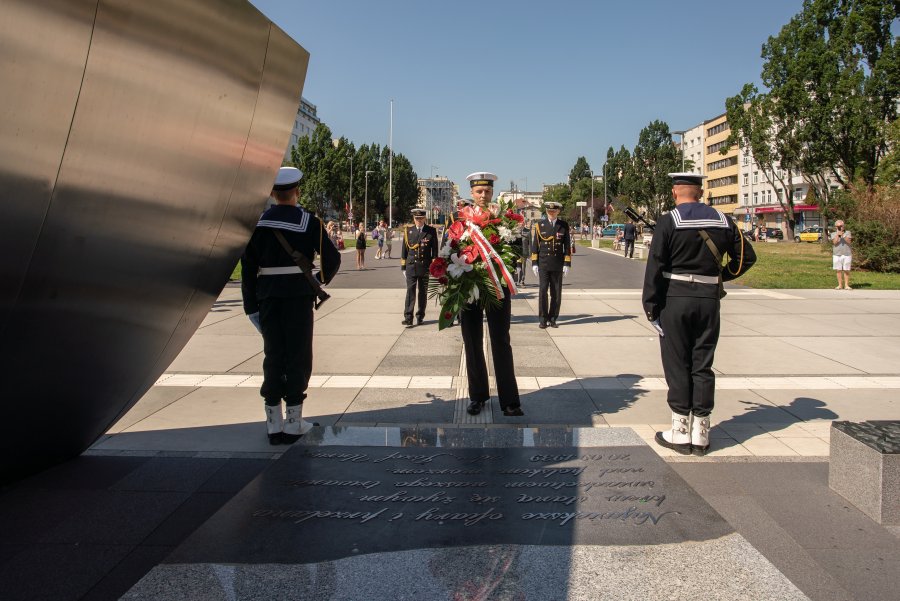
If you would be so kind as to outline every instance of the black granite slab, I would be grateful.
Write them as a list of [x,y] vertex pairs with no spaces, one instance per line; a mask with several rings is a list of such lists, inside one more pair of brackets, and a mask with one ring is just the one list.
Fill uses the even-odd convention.
[[716,539],[734,530],[646,445],[582,447],[498,447],[304,446],[297,444],[258,477],[167,558],[167,563],[313,563],[372,553],[432,548],[501,544],[542,545],[650,545]]
[[900,421],[875,420],[862,422],[836,421],[832,423],[832,427],[850,436],[882,454],[900,454]]

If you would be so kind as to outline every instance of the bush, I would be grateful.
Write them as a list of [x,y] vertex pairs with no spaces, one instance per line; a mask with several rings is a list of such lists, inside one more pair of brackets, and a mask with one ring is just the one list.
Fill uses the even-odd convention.
[[877,186],[870,190],[858,189],[850,192],[834,207],[836,218],[844,218],[848,230],[853,234],[853,249],[854,263],[862,268],[880,272],[900,273],[900,188],[892,186]]

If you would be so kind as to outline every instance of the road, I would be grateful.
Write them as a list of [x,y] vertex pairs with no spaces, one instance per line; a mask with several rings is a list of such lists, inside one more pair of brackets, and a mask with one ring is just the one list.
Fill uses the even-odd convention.
[[[576,253],[572,258],[572,267],[563,284],[564,288],[581,289],[636,289],[642,286],[645,262],[640,260],[627,260],[619,253],[601,250],[596,250],[579,246]],[[342,251],[342,265],[338,274],[330,284],[330,288],[380,289],[401,288],[405,287],[405,277],[400,273],[399,245],[395,245],[394,255],[398,258],[375,260],[375,247],[368,248],[366,252],[366,269],[360,272],[356,268],[355,250]],[[526,288],[534,288],[537,280],[531,272],[529,263],[529,269],[526,275]]]

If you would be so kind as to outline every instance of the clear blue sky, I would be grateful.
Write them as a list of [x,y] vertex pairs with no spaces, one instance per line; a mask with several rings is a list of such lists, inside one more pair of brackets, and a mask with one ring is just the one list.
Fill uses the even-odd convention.
[[410,159],[420,178],[435,173],[449,177],[465,188],[465,175],[481,169],[499,174],[499,189],[506,189],[514,179],[522,189],[539,190],[542,184],[565,181],[578,156],[585,156],[596,173],[601,170],[608,146],[633,148],[641,129],[656,118],[667,122],[672,130],[687,129],[724,112],[724,101],[748,82],[759,83],[761,45],[801,9],[801,0],[762,0],[751,3],[694,0],[621,2],[580,0],[320,0],[315,2],[284,0],[250,0],[312,54],[303,95],[318,107],[318,115],[337,137],[345,136],[356,144],[389,142],[390,100],[394,99],[393,147]]

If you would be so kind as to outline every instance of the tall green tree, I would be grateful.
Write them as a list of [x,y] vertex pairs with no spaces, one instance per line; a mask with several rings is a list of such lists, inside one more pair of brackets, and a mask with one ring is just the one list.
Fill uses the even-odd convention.
[[672,185],[668,173],[681,171],[681,156],[673,143],[668,125],[664,121],[655,120],[642,129],[632,155],[631,169],[626,171],[622,180],[622,191],[633,203],[644,207],[651,218],[656,221],[663,212],[672,208],[673,204],[671,193]]
[[826,175],[830,175],[846,188],[857,182],[869,189],[875,184],[879,164],[889,151],[888,128],[897,116],[897,101],[900,96],[900,52],[892,28],[897,29],[900,4],[897,0],[804,0],[801,11],[762,47],[762,81],[767,91],[761,93],[751,86],[745,86],[741,93],[727,102],[734,139],[747,143],[753,149],[756,160],[768,167],[777,163],[786,173],[801,174],[813,188],[819,201],[827,202],[829,187]]
[[309,210],[319,215],[324,215],[330,203],[329,190],[333,187],[331,175],[326,167],[328,154],[333,152],[332,137],[331,130],[325,124],[319,123],[311,136],[300,138],[291,153],[292,163],[303,172],[304,176],[301,186],[300,204]]
[[570,188],[574,187],[577,181],[590,177],[590,165],[584,156],[580,156],[573,167],[570,171],[568,179],[568,184]]

